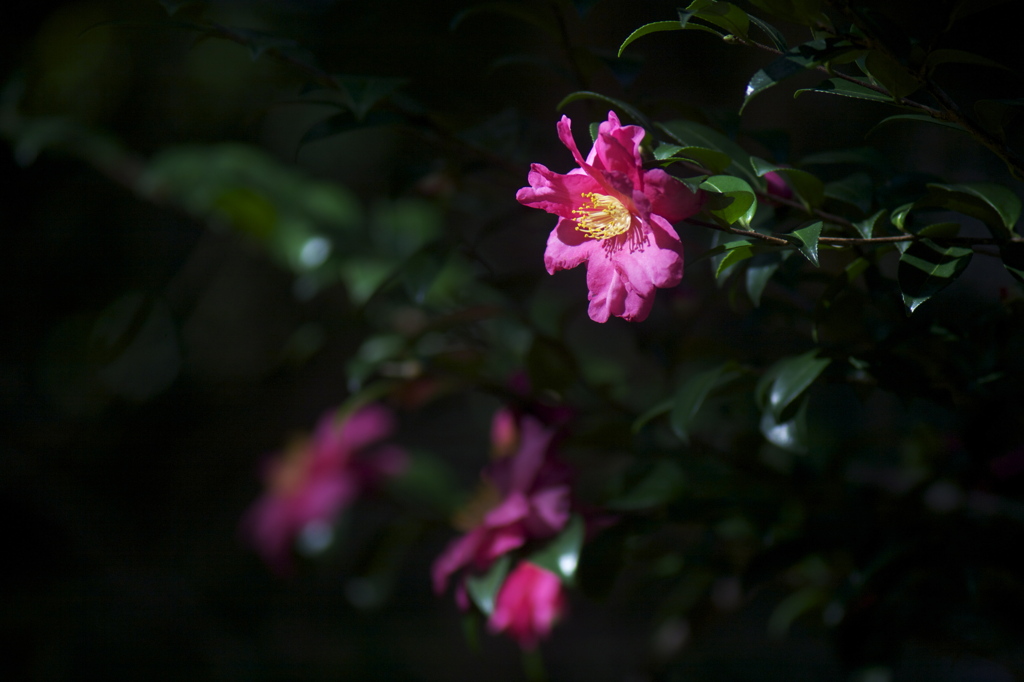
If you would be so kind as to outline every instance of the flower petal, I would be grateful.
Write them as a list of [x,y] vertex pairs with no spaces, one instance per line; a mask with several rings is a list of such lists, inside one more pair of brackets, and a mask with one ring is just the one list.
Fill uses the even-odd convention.
[[562,218],[549,236],[544,256],[545,266],[549,274],[553,274],[557,271],[574,268],[590,259],[595,251],[601,251],[600,243],[576,229],[575,221]]
[[585,202],[582,197],[585,192],[597,191],[601,187],[591,178],[582,172],[563,175],[551,171],[541,164],[532,164],[528,178],[530,185],[517,191],[516,198],[521,204],[534,208],[538,208],[566,219],[573,219],[573,211]]
[[687,186],[661,169],[651,169],[644,174],[643,182],[644,192],[650,203],[652,212],[663,217],[671,223],[679,222],[694,215],[700,211],[704,201],[704,194],[690,191]]
[[587,284],[589,292],[588,297],[589,301],[588,314],[592,320],[603,323],[607,321],[611,315],[621,316],[625,310],[625,304],[628,293],[625,284],[614,264],[603,248],[593,249],[593,254],[587,262]]
[[605,171],[615,171],[626,175],[631,185],[639,187],[641,183],[642,164],[639,149],[646,132],[639,126],[622,126],[616,114],[610,110],[607,121],[600,123],[597,138],[587,160],[594,168]]

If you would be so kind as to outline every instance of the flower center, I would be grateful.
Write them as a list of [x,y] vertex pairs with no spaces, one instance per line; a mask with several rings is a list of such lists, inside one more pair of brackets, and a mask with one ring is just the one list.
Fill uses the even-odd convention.
[[576,229],[595,239],[604,240],[626,233],[630,228],[632,216],[625,206],[615,197],[589,192],[581,196],[588,201],[573,212],[576,216]]

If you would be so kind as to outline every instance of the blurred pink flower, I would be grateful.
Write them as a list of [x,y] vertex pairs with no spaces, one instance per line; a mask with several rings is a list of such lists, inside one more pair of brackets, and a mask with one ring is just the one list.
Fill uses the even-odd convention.
[[321,524],[331,525],[340,513],[363,492],[381,478],[395,475],[403,471],[406,461],[404,451],[394,445],[377,443],[393,432],[393,417],[387,409],[378,405],[369,405],[360,409],[340,423],[332,410],[322,416],[312,437],[297,440],[277,457],[268,462],[263,473],[266,491],[247,511],[242,526],[246,537],[272,568],[279,572],[287,572],[292,567],[292,550],[296,539],[303,531]]
[[[769,196],[779,197],[783,199],[792,199],[794,195],[792,190],[780,174],[774,171],[770,171],[764,174],[764,178],[766,182],[766,189]],[[774,200],[767,203],[775,204]]]
[[488,623],[489,630],[493,633],[507,631],[525,650],[534,649],[542,638],[546,637],[564,610],[565,600],[562,583],[559,577],[550,571],[527,561],[522,561],[510,572],[496,596],[494,608]]
[[545,254],[545,265],[550,274],[586,263],[590,319],[604,323],[613,315],[639,322],[647,317],[652,307],[655,289],[676,286],[683,276],[683,247],[672,224],[699,212],[704,195],[690,191],[685,185],[661,169],[644,170],[639,149],[646,131],[638,126],[622,126],[615,112],[609,112],[607,121],[600,123],[598,137],[585,161],[571,135],[571,120],[564,115],[557,125],[559,138],[572,154],[579,167],[562,176],[539,164],[533,164],[528,177],[530,185],[519,190],[515,198],[522,204],[549,212],[560,218],[549,237]]
[[[493,431],[497,456],[506,455],[490,465],[482,475],[483,485],[480,493],[455,520],[457,526],[468,532],[452,541],[434,563],[432,574],[435,592],[444,592],[451,575],[464,568],[478,572],[486,571],[497,558],[522,546],[530,540],[550,538],[567,526],[570,516],[569,470],[552,458],[552,441],[554,433],[533,416],[522,416],[517,423],[510,422],[513,413],[503,410],[495,414]],[[468,608],[468,601],[461,583],[455,592],[461,608]]]

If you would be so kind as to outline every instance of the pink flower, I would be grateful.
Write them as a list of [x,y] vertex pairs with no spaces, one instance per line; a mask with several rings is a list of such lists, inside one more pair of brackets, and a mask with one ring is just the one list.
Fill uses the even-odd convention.
[[704,198],[661,169],[644,170],[639,149],[645,133],[640,126],[622,126],[615,112],[609,112],[607,121],[600,123],[598,137],[586,160],[581,155],[572,136],[570,119],[564,115],[557,125],[558,135],[579,166],[565,175],[554,173],[541,164],[533,164],[528,177],[531,186],[520,189],[515,196],[520,203],[555,214],[559,219],[547,242],[545,264],[549,274],[586,263],[590,319],[605,323],[611,314],[636,322],[646,318],[652,307],[655,288],[675,287],[683,276],[683,247],[672,224],[698,213]]
[[[764,174],[764,178],[766,182],[766,190],[769,197],[779,197],[783,199],[792,199],[794,195],[792,190],[780,174],[775,171],[770,171]],[[779,206],[778,202],[770,198],[765,201],[770,205]]]
[[522,561],[506,578],[496,597],[494,609],[488,623],[489,630],[493,633],[506,631],[525,649],[534,649],[542,638],[546,637],[564,610],[565,598],[561,581],[557,575],[530,562]]
[[[553,433],[534,417],[527,416],[520,418],[517,434],[511,433],[508,411],[499,411],[495,416],[497,447],[507,449],[512,442],[516,445],[512,453],[492,463],[483,474],[484,484],[481,493],[455,521],[467,533],[451,542],[434,563],[432,574],[435,591],[440,594],[445,590],[450,576],[463,569],[481,572],[486,571],[497,558],[522,546],[531,540],[548,538],[555,535],[567,525],[570,517],[570,491],[568,469],[551,458]],[[468,608],[468,602],[461,583],[455,594],[461,607]]]
[[387,409],[378,405],[369,405],[353,413],[343,422],[338,422],[333,411],[326,413],[320,420],[312,437],[296,441],[278,457],[267,463],[263,475],[267,490],[248,510],[243,520],[243,532],[261,555],[278,572],[287,572],[292,566],[292,550],[295,540],[304,530],[332,524],[339,514],[370,486],[382,477],[399,474],[405,465],[405,453],[396,446],[377,443],[393,431],[393,418]]

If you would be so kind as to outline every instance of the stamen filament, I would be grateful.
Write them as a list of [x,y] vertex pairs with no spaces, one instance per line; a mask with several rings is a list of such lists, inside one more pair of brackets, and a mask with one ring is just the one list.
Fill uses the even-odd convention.
[[576,222],[576,229],[595,239],[604,240],[612,238],[627,232],[631,226],[632,216],[626,207],[617,199],[611,196],[588,192],[581,196],[588,201],[577,209],[573,210],[573,214],[577,215]]

